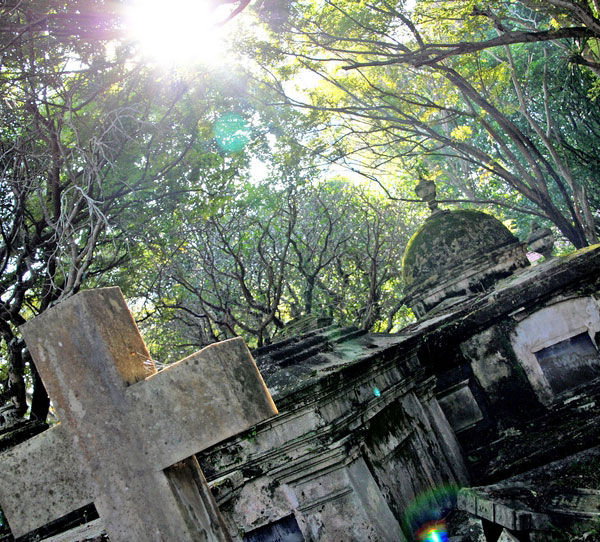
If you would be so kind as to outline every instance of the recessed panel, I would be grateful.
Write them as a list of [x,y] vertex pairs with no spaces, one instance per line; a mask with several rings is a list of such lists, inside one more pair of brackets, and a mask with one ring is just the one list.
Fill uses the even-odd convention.
[[585,383],[600,376],[600,359],[597,350],[588,333],[584,332],[535,352],[535,355],[552,390],[556,394]]
[[304,538],[300,530],[296,518],[292,515],[283,518],[275,522],[260,527],[245,534],[244,538],[244,542],[304,542]]

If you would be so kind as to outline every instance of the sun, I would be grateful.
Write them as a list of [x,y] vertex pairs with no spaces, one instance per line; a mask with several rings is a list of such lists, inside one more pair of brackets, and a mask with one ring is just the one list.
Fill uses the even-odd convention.
[[221,62],[227,51],[225,31],[227,26],[218,24],[223,20],[222,12],[214,9],[209,0],[131,0],[126,11],[126,21],[129,37],[137,44],[142,55],[162,65],[177,66],[196,64],[215,64]]

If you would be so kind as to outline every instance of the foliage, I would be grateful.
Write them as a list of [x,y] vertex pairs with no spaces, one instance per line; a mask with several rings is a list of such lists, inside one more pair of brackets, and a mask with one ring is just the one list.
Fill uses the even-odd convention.
[[[576,248],[598,240],[593,182],[598,160],[589,160],[587,141],[597,141],[599,115],[589,96],[595,85],[594,62],[573,62],[572,48],[594,48],[598,38],[596,9],[592,4],[584,14],[577,2],[559,2],[571,6],[558,13],[558,3],[547,9],[535,2],[487,2],[484,9],[472,1],[435,2],[420,0],[412,10],[402,2],[377,4],[333,0],[298,3],[283,34],[270,38],[269,46],[279,63],[274,66],[263,64],[272,86],[285,93],[290,63],[298,67],[291,74],[314,73],[321,81],[302,97],[287,96],[289,102],[321,115],[324,134],[315,146],[328,139],[326,154],[329,160],[344,164],[381,183],[395,196],[408,200],[405,186],[392,180],[398,169],[437,178],[447,200],[499,206],[513,214],[536,216],[551,222]],[[586,137],[574,139],[570,131],[584,117]],[[565,83],[579,89],[575,95],[564,91]],[[572,118],[564,106],[565,97],[569,103]]]
[[341,324],[354,324],[366,329],[390,330],[405,315],[397,305],[402,293],[398,265],[411,229],[404,224],[407,219],[399,205],[386,199],[381,193],[373,193],[342,181],[333,181],[311,185],[283,187],[276,192],[271,184],[244,185],[229,204],[186,223],[176,238],[171,251],[165,255],[155,287],[156,295],[148,300],[146,311],[153,316],[142,323],[145,335],[156,358],[169,359],[169,354],[159,337],[164,331],[163,321],[168,318],[170,346],[177,350],[177,356],[215,341],[242,335],[252,347],[268,344],[284,333],[286,328],[307,317],[330,318]]
[[0,536],[8,535],[10,532],[8,525],[8,524],[1,509],[0,510]]
[[[2,4],[2,70],[0,74],[0,170],[0,328],[2,363],[1,399],[11,399],[21,414],[27,409],[27,387],[31,387],[31,415],[44,419],[50,405],[17,327],[83,287],[103,286],[122,278],[124,289],[135,280],[129,268],[142,264],[148,249],[141,245],[148,225],[209,189],[198,178],[205,168],[234,176],[244,164],[242,159],[226,160],[215,149],[205,148],[216,107],[226,111],[234,102],[230,92],[217,92],[218,79],[214,85],[203,86],[209,79],[206,73],[187,80],[158,73],[135,61],[128,47],[115,43],[108,49],[104,38],[119,30],[117,22],[109,17],[84,28],[100,32],[93,39],[70,19],[83,21],[90,10],[102,12],[103,2],[82,2],[50,8],[43,3]],[[59,21],[65,23],[65,30],[45,29]],[[157,235],[168,235],[167,228]]]
[[393,332],[412,315],[402,304],[401,254],[423,211],[411,192],[417,178],[436,179],[441,201],[451,205],[491,207],[523,239],[532,216],[552,226],[575,248],[598,241],[600,112],[597,107],[600,27],[597,1],[533,0],[377,2],[337,0],[255,1],[256,24],[251,22],[247,1],[216,0],[245,21],[247,31],[239,32],[236,45],[246,67],[193,73],[159,72],[137,61],[132,46],[126,43],[120,13],[103,0],[81,0],[60,4],[33,0],[0,6],[0,119],[0,402],[11,399],[24,414],[30,392],[31,415],[45,418],[49,402],[17,327],[82,288],[119,285],[129,299],[154,356],[165,362],[203,345],[240,334],[254,347],[275,341],[298,323],[323,317],[367,329]]

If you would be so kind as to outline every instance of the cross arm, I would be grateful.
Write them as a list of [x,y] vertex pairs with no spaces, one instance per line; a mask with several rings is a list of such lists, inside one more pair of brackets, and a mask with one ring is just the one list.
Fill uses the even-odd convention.
[[[156,470],[162,470],[250,427],[274,415],[277,411],[251,355],[242,339],[238,338],[212,345],[125,389],[125,393],[135,407],[135,418],[152,456],[150,462]],[[89,482],[89,475],[79,457],[67,424],[61,423],[12,449],[0,454],[0,502],[7,517],[20,519],[13,527],[17,536],[27,533],[92,502],[94,498]]]
[[138,422],[147,442],[151,443],[156,457],[153,461],[161,470],[171,465],[241,432],[264,420],[277,414],[277,410],[243,338],[236,338],[211,345],[196,353],[172,365],[141,382],[129,387],[126,392],[137,406]]
[[63,424],[59,424],[15,447],[0,454],[0,503],[7,518],[19,518],[12,527],[14,536],[20,536],[42,526],[75,510],[93,502],[92,492],[87,482],[89,478],[74,449],[72,438]]

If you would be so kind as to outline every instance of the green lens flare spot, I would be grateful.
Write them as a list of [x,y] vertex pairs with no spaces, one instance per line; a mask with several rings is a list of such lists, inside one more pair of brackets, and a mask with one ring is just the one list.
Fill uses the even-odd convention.
[[423,526],[421,530],[416,533],[417,539],[422,542],[448,542],[448,534],[445,523],[446,522],[440,521]]
[[250,126],[247,120],[240,115],[235,113],[226,113],[219,118],[215,123],[213,129],[213,135],[218,146],[224,151],[230,153],[241,151],[250,140]]

